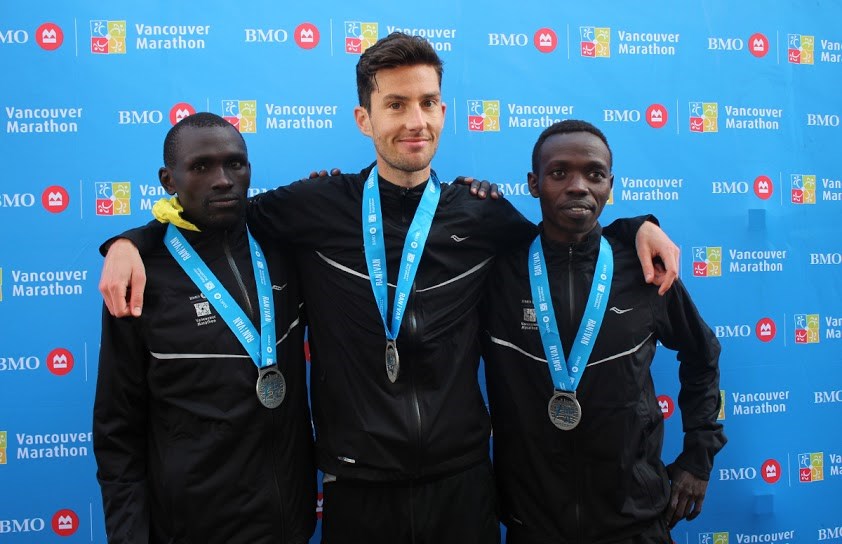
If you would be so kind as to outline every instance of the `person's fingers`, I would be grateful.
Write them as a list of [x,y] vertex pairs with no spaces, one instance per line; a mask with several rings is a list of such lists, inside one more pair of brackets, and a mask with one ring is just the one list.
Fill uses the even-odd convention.
[[642,266],[644,277],[646,283],[653,283],[655,279],[653,260],[653,256],[649,252],[648,248],[644,248],[638,245],[637,249],[637,253]]
[[106,307],[111,315],[117,317],[124,317],[129,315],[128,308],[126,301],[126,294],[125,285],[117,285],[109,284],[104,281],[104,272],[99,284],[99,290],[103,297]]
[[490,183],[490,191],[489,193],[492,199],[498,199],[502,196],[500,195],[498,184],[494,183]]
[[677,277],[677,272],[674,270],[666,270],[660,278],[659,289],[658,291],[659,295],[663,295],[671,288]]
[[341,170],[338,168],[334,168],[330,170],[330,175],[332,176],[336,176],[341,175]]
[[134,317],[140,317],[142,310],[143,298],[146,281],[145,270],[141,267],[134,267],[132,271],[130,293],[130,300],[129,304],[131,313]]
[[687,521],[691,521],[700,515],[702,511],[702,508],[705,497],[703,496],[697,498],[695,502],[694,506],[692,510],[686,517]]

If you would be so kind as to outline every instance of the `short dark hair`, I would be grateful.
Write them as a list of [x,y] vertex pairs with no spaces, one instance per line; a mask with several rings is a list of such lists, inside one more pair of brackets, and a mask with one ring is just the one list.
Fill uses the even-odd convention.
[[245,141],[241,133],[230,123],[220,116],[209,112],[199,112],[184,118],[171,128],[164,139],[163,154],[164,163],[166,167],[173,167],[176,161],[177,149],[179,141],[179,135],[182,130],[187,127],[201,128],[218,127],[229,127],[237,132],[243,143],[244,148],[247,150]]
[[432,66],[436,71],[441,86],[443,70],[443,63],[430,43],[424,38],[399,32],[394,32],[379,40],[362,54],[356,66],[356,75],[359,104],[367,110],[371,109],[371,95],[376,85],[375,75],[380,70],[405,66],[424,65]]
[[552,135],[581,132],[588,132],[598,137],[605,145],[608,150],[611,163],[609,166],[613,166],[613,154],[606,138],[602,131],[592,124],[588,122],[580,120],[565,120],[553,124],[544,130],[539,136],[533,148],[532,157],[532,172],[537,175],[539,167],[541,149],[545,141]]

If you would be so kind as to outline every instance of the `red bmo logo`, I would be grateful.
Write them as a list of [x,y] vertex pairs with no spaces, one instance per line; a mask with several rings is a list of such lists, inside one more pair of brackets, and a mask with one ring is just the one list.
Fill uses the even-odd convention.
[[323,493],[321,492],[320,491],[317,495],[316,511],[317,517],[318,519],[322,519],[323,509]]
[[63,31],[59,26],[51,22],[47,22],[39,26],[35,34],[36,41],[41,48],[50,51],[58,49],[63,44]]
[[169,113],[169,119],[172,125],[176,124],[186,117],[187,117],[196,113],[195,108],[191,104],[182,102],[174,105],[171,109]]
[[662,413],[663,417],[665,420],[669,418],[673,415],[675,409],[675,405],[673,400],[669,396],[665,395],[661,395],[657,397],[658,403]]
[[46,188],[42,193],[41,199],[42,205],[48,212],[55,213],[63,212],[69,206],[69,194],[63,187],[56,185]]
[[72,353],[66,349],[62,348],[56,348],[49,353],[46,360],[47,366],[51,373],[60,376],[67,375],[73,369],[74,363],[74,359]]
[[769,52],[769,42],[766,36],[761,33],[756,33],[749,37],[749,50],[752,55],[758,58],[764,57]]
[[757,197],[763,200],[767,200],[772,196],[774,188],[772,180],[768,176],[762,175],[756,178],[754,182],[754,191]]
[[768,459],[761,465],[761,476],[766,483],[772,484],[776,483],[780,480],[782,471],[780,463],[774,459]]
[[79,519],[76,513],[69,509],[63,509],[56,512],[53,517],[51,523],[53,531],[60,536],[71,536],[77,531],[79,523]]
[[764,317],[757,322],[755,329],[756,335],[759,340],[763,342],[768,342],[774,339],[776,332],[776,326],[774,321],[770,318]]
[[551,28],[542,28],[535,32],[533,39],[534,46],[542,53],[550,53],[556,48],[558,41],[556,33]]
[[668,120],[668,113],[665,107],[660,104],[651,104],[646,111],[646,120],[649,125],[654,128],[659,129],[664,127]]
[[314,25],[310,23],[302,23],[294,30],[294,38],[297,45],[304,49],[313,49],[319,44],[320,38],[320,34],[318,28]]

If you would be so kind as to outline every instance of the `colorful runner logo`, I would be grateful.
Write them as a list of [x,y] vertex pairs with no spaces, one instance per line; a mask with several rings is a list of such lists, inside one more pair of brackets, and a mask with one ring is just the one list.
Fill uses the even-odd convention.
[[378,40],[378,23],[373,22],[345,21],[345,52],[349,54],[362,54]]
[[7,464],[7,431],[0,431],[0,465],[4,465]]
[[816,175],[791,174],[791,202],[795,204],[816,204]]
[[693,102],[689,102],[690,118],[690,132],[701,132],[705,133],[712,132],[718,132],[718,103]]
[[708,533],[699,533],[699,544],[729,544],[729,532],[710,532]]
[[469,131],[484,132],[500,132],[500,104],[499,100],[468,100],[468,125]]
[[104,216],[127,215],[131,213],[130,207],[131,187],[130,182],[95,182],[96,204],[96,215]]
[[721,276],[722,268],[722,247],[711,247],[703,246],[701,247],[693,247],[693,275],[697,277],[717,277]]
[[222,116],[234,126],[242,133],[256,133],[257,125],[256,121],[257,111],[256,100],[222,100]]
[[805,483],[820,481],[824,479],[824,475],[823,452],[815,452],[813,453],[804,453],[798,454],[799,477],[799,481]]
[[582,26],[580,29],[580,52],[582,57],[599,58],[610,58],[610,27],[602,27]]
[[794,314],[795,328],[795,343],[800,344],[819,343],[820,335],[820,314]]
[[98,54],[126,54],[126,21],[94,20],[90,20],[91,38],[91,53]]
[[789,63],[798,64],[814,64],[815,41],[815,37],[811,36],[795,34],[788,34],[788,59]]

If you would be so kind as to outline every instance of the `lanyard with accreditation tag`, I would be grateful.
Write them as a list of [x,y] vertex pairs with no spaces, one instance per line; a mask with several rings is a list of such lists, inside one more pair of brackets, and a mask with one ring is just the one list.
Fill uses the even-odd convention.
[[613,255],[610,243],[601,236],[599,253],[588,300],[568,362],[564,358],[564,353],[550,293],[548,271],[539,234],[531,243],[529,251],[529,276],[538,327],[555,390],[548,406],[548,415],[553,425],[563,430],[571,430],[579,424],[582,414],[581,407],[576,399],[575,392],[591,354],[604,316],[613,275]]
[[171,224],[167,227],[166,246],[176,261],[214,307],[243,346],[258,368],[256,390],[259,401],[268,408],[277,408],[282,402],[286,392],[285,380],[277,365],[275,354],[274,304],[271,283],[264,253],[248,231],[248,237],[254,273],[260,305],[260,333],[258,334],[248,317],[218,279],[211,271],[178,229]]
[[399,374],[400,364],[396,341],[412,287],[440,197],[440,183],[436,175],[432,172],[407,233],[401,258],[390,326],[388,317],[388,293],[386,263],[386,254],[377,170],[374,165],[364,185],[362,199],[363,242],[366,262],[373,293],[383,322],[386,336],[385,360],[387,377],[391,383],[395,383]]

